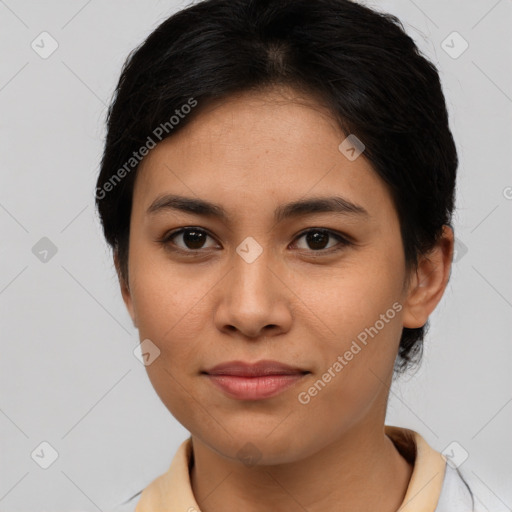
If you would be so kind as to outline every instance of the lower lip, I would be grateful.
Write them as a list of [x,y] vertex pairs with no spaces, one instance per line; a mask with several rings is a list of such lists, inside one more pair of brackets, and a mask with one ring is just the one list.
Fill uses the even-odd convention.
[[241,400],[259,400],[272,397],[277,395],[296,383],[303,378],[306,374],[294,374],[290,375],[272,375],[257,377],[245,377],[226,375],[207,375],[213,384],[226,393],[229,397]]

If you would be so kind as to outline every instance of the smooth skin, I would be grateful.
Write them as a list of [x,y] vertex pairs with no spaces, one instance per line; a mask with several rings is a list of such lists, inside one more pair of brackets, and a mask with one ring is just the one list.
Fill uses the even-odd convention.
[[[387,403],[402,327],[422,327],[443,295],[449,276],[453,250],[453,232],[448,226],[432,251],[421,257],[417,269],[406,270],[398,217],[388,189],[363,154],[352,162],[337,149],[345,137],[327,111],[313,99],[285,87],[238,94],[207,106],[181,131],[159,143],[141,162],[134,187],[130,231],[128,281],[120,280],[123,299],[142,340],[150,339],[162,352],[146,371],[157,393],[172,415],[192,434],[194,460],[190,482],[202,512],[243,511],[396,511],[402,502],[413,470],[383,431]],[[222,362],[237,360],[253,362],[264,359],[276,360],[309,371],[299,382],[273,398],[255,401],[230,399],[202,372]],[[371,326],[397,301],[402,308],[307,405],[297,400],[300,392],[307,391],[346,350],[362,331]],[[275,222],[274,209],[294,200],[338,196],[364,208],[368,214],[315,212]],[[167,193],[213,202],[227,211],[227,219],[165,208],[147,212],[154,201]],[[264,252],[249,264],[235,250],[248,237],[254,238]],[[328,229],[352,242],[344,246],[334,235],[312,241],[305,230]],[[252,444],[256,464],[244,464],[237,453]],[[168,236],[184,226],[205,232],[199,240],[189,233]]]

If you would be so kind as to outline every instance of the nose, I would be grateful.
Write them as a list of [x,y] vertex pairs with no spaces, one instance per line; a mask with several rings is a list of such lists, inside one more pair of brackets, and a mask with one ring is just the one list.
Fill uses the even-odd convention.
[[218,301],[214,316],[214,321],[218,329],[229,334],[238,333],[242,336],[254,340],[285,333],[290,329],[292,321],[292,309],[290,301],[293,297],[293,293],[285,284],[285,279],[278,263],[269,260],[265,250],[255,261],[249,262],[245,260],[236,253],[233,256],[233,266],[224,279],[218,290]]

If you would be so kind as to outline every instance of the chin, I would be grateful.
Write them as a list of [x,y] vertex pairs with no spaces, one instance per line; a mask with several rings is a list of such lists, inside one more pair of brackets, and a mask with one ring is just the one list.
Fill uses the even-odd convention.
[[[307,455],[307,448],[304,444],[304,439],[289,431],[285,429],[278,433],[269,428],[268,422],[266,428],[262,430],[254,429],[234,429],[226,424],[225,427],[231,435],[226,434],[221,428],[221,433],[203,432],[194,435],[211,449],[227,459],[240,462],[248,467],[291,463]],[[316,450],[312,446],[311,453]]]

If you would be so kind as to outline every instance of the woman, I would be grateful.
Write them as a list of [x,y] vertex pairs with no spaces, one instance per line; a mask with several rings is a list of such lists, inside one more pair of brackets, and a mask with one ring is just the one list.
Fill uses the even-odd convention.
[[453,252],[452,214],[458,161],[438,72],[420,53],[397,19],[346,0],[206,0],[184,9],[163,22],[129,58],[123,70],[108,119],[108,134],[95,196],[106,238],[112,247],[124,301],[138,331],[148,376],[166,408],[192,434],[180,447],[168,469],[127,504],[136,511],[309,510],[404,512],[473,510],[472,495],[460,474],[415,431],[384,424],[391,380],[419,361],[425,328],[448,283]]

